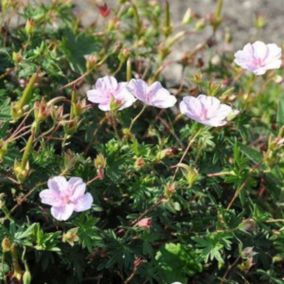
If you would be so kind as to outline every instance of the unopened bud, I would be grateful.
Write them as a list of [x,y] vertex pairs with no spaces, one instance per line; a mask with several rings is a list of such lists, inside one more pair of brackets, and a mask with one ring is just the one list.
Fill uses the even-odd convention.
[[34,33],[35,27],[35,23],[32,19],[28,19],[26,22],[25,29],[26,34],[29,36],[30,36]]
[[63,113],[63,106],[52,106],[50,110],[50,113],[51,117],[55,122],[62,121]]
[[121,49],[123,50],[119,53],[118,58],[121,62],[125,62],[129,56],[130,54],[130,53],[129,49],[125,48],[123,49]]
[[256,227],[256,225],[255,221],[251,218],[247,219],[243,220],[243,221],[239,226],[240,229],[245,231],[247,232],[251,232],[255,231]]
[[43,97],[41,101],[36,101],[34,104],[34,112],[36,122],[43,121],[48,117],[50,113],[46,102],[44,98]]
[[97,62],[97,56],[93,55],[85,55],[84,57],[86,61],[86,68],[88,71],[92,70],[95,66]]
[[77,131],[79,124],[79,122],[75,119],[71,119],[73,120],[66,120],[61,122],[63,123],[61,123],[63,126],[64,131],[67,135],[71,135],[75,133]]
[[182,22],[182,24],[187,25],[191,22],[192,18],[192,10],[189,8],[188,8],[184,15]]
[[157,160],[161,160],[165,158],[166,157],[172,157],[174,156],[179,152],[177,148],[171,147],[172,148],[167,148],[162,150],[157,153]]
[[101,154],[100,155],[99,153],[95,159],[95,165],[96,169],[105,169],[106,167],[106,161],[105,157]]
[[1,244],[2,246],[2,252],[5,253],[10,251],[11,249],[11,242],[9,238],[8,237],[4,237],[4,239],[3,239]]
[[23,284],[30,284],[32,280],[32,278],[31,274],[29,270],[25,270],[24,274],[23,275],[23,279],[22,277],[23,281]]
[[101,180],[102,179],[104,178],[104,170],[106,167],[107,162],[106,161],[105,157],[101,154],[98,154],[96,158],[95,159],[94,163],[97,170],[97,173]]
[[14,63],[18,63],[22,61],[23,58],[21,52],[13,52],[12,55],[12,59]]
[[26,162],[25,167],[22,166],[21,162],[19,162],[16,160],[15,160],[13,169],[14,171],[14,173],[18,181],[22,183],[22,181],[23,183],[29,174],[30,169],[29,162]]
[[174,183],[170,183],[168,184],[167,184],[165,188],[165,192],[164,194],[167,199],[170,199],[175,192],[176,190],[176,184]]
[[98,10],[101,16],[106,17],[108,17],[110,15],[111,11],[111,10],[105,2],[103,5],[97,5]]
[[255,25],[257,29],[263,29],[266,25],[266,20],[264,16],[262,15],[257,15],[255,22]]
[[2,161],[4,157],[8,150],[8,142],[7,142],[2,139],[0,139],[0,162]]
[[205,20],[203,19],[201,19],[197,21],[195,25],[195,29],[198,31],[200,31],[204,29],[205,27]]
[[73,228],[67,231],[67,232],[63,234],[62,239],[63,242],[70,244],[70,246],[74,246],[76,241],[77,243],[79,240],[78,232],[78,228],[76,227],[77,228]]
[[147,229],[151,228],[152,224],[152,218],[148,217],[147,217],[145,218],[144,218],[138,221],[135,225],[136,226],[142,229]]
[[140,158],[137,158],[134,164],[135,169],[138,170],[144,167],[145,165],[145,161],[142,157],[138,157]]

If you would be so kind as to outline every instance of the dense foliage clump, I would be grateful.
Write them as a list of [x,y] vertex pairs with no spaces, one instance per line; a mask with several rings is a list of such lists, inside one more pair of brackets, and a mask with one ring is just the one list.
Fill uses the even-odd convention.
[[[23,3],[17,0],[1,0],[0,26],[0,237],[2,244],[0,271],[0,283],[174,283],[283,283],[284,245],[283,179],[284,175],[284,106],[282,70],[269,70],[280,68],[278,46],[269,46],[263,62],[255,60],[249,65],[242,61],[244,55],[240,52],[234,57],[232,52],[220,52],[219,46],[225,43],[215,34],[222,25],[222,1],[217,1],[216,11],[204,18],[188,10],[178,26],[171,22],[169,0],[163,6],[156,1],[121,1],[112,9],[106,5],[98,6],[98,21],[89,27],[83,27],[68,0],[55,0],[48,4]],[[131,101],[127,107],[122,108],[121,101],[109,99],[109,109],[91,102],[89,94],[99,78],[116,78],[117,82],[129,82],[134,79],[142,86],[160,81],[171,103],[166,106],[148,98]],[[59,177],[63,189],[67,180],[82,189],[86,184],[86,193],[82,191],[76,198],[87,198],[84,209],[76,200],[74,207],[68,216],[51,211],[49,205],[56,204],[57,200],[47,201],[42,190],[50,188],[54,177]],[[212,97],[218,98],[230,114],[226,119],[215,110],[214,121],[206,118],[208,108],[204,106],[202,119],[191,104],[205,103],[206,97],[199,94],[209,95],[208,105],[213,104]],[[205,28],[212,30],[210,37],[192,47],[176,60],[170,55],[179,48],[180,41],[203,32]],[[182,76],[175,80],[164,75],[175,65],[180,65]],[[265,44],[247,45],[245,56],[248,61],[257,54],[246,51],[251,46],[266,49]],[[65,206],[75,195],[64,196],[60,201]],[[273,66],[267,61],[268,55],[273,57]]]

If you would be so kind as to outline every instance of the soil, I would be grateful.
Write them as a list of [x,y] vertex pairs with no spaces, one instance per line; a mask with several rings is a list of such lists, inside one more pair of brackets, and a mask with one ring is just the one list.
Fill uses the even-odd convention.
[[[216,54],[225,49],[233,52],[241,47],[248,42],[252,42],[256,40],[261,40],[267,43],[274,42],[281,46],[284,42],[284,31],[283,27],[284,21],[284,0],[224,0],[223,9],[223,22],[221,27],[216,34],[216,38],[218,42],[218,49],[215,49]],[[211,13],[215,11],[216,0],[170,0],[172,18],[176,24],[183,18],[185,12],[189,7],[194,12],[204,17],[209,17]],[[119,5],[118,1],[110,0],[73,0],[76,6],[75,11],[81,17],[84,24],[89,25],[95,21],[98,23],[103,20],[101,16],[97,14],[97,3],[107,3],[112,10]],[[198,43],[202,42],[211,35],[211,28],[208,28],[193,37],[190,36],[175,49],[169,60],[180,58],[183,53],[193,48]],[[165,75],[175,81],[180,79],[181,69],[179,65],[172,65],[170,70],[165,70]],[[257,29],[255,24],[257,16],[262,16],[265,20],[265,25],[263,29]],[[228,44],[224,42],[225,35],[230,34],[231,42]],[[160,0],[163,6],[164,0]]]

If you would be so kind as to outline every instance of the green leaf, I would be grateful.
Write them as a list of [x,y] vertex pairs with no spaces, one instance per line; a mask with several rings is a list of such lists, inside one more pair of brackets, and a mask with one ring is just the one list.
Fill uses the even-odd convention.
[[262,154],[256,150],[252,148],[242,144],[238,144],[239,147],[242,153],[249,159],[253,162],[257,164],[260,164],[262,162],[263,158]]
[[192,249],[186,246],[179,243],[176,244],[172,243],[168,243],[159,251],[158,251],[155,257],[156,261],[158,275],[160,280],[163,281],[159,283],[166,283],[164,284],[170,283],[175,281],[179,281],[185,284],[188,276],[191,276],[198,272],[201,272],[202,268],[199,258]]

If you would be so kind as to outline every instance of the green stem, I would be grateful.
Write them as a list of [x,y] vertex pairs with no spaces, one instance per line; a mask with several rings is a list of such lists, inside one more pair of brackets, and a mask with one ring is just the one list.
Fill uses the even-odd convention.
[[14,272],[14,276],[19,280],[21,276],[22,273],[20,265],[19,265],[17,252],[16,245],[12,245],[11,252],[12,261]]
[[115,134],[116,138],[119,140],[120,140],[120,138],[117,128],[116,116],[116,112],[115,111],[111,111],[111,120],[112,124]]
[[132,78],[132,63],[131,58],[128,58],[126,65],[126,81],[129,82]]
[[165,3],[166,3],[165,12],[165,18],[164,29],[164,33],[165,37],[168,37],[171,33],[172,29],[171,24],[170,5],[168,0],[166,0]]
[[33,89],[35,83],[38,76],[38,74],[37,72],[33,74],[24,90],[22,96],[19,101],[17,105],[21,110],[24,106],[30,99]]
[[173,177],[173,181],[175,180],[177,173],[179,169],[179,166],[178,165],[182,163],[188,152],[192,145],[195,141],[197,137],[201,132],[203,128],[199,128],[195,134],[191,136],[191,139],[190,137],[188,145],[183,154],[181,158],[176,167],[176,169]]
[[130,124],[129,128],[129,132],[131,132],[131,130],[133,127],[135,123],[143,113],[145,110],[147,106],[145,105],[144,105],[140,112],[133,118]]
[[35,135],[39,127],[39,124],[36,120],[33,125],[31,130],[32,132],[29,138],[25,148],[21,163],[21,168],[24,169],[26,168],[26,164],[27,164],[30,153],[33,145],[33,140],[34,142]]

